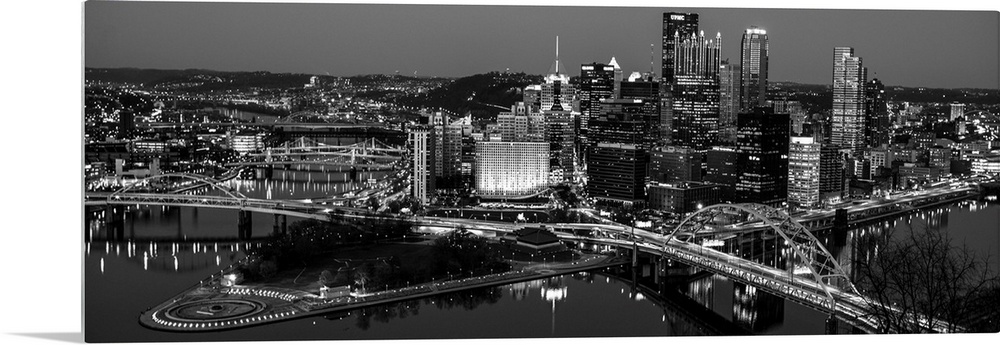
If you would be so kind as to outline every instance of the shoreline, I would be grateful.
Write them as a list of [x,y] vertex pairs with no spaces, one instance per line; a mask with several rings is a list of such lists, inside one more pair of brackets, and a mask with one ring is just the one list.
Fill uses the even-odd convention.
[[[429,297],[435,295],[491,286],[504,285],[626,264],[629,261],[616,257],[591,254],[587,257],[573,262],[552,264],[532,263],[518,270],[501,273],[437,282],[430,282],[410,287],[379,292],[357,297],[344,297],[323,301],[311,293],[299,290],[281,288],[244,286],[225,287],[211,286],[201,283],[152,308],[140,313],[139,322],[144,327],[160,331],[185,332],[221,331],[290,320],[402,301]],[[224,305],[232,309],[239,309],[240,314],[225,314],[217,316],[210,311],[204,311],[206,304],[211,308]],[[178,316],[184,313],[195,318]],[[213,279],[209,284],[217,284]]]

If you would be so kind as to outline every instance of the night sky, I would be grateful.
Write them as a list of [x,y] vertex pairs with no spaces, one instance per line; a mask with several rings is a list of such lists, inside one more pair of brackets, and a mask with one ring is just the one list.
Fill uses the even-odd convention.
[[852,46],[869,69],[869,77],[878,77],[887,85],[955,88],[959,87],[1000,88],[1000,17],[997,12],[941,11],[810,10],[662,8],[532,7],[405,5],[214,3],[137,3],[117,2],[86,2],[84,10],[85,67],[198,68],[228,71],[260,70],[346,76],[375,73],[457,77],[506,69],[544,75],[555,58],[555,36],[560,36],[560,59],[573,75],[578,75],[580,63],[607,62],[614,55],[627,74],[632,71],[650,71],[650,44],[654,44],[654,69],[658,74],[663,11],[699,12],[701,28],[708,36],[723,35],[723,57],[737,62],[742,31],[754,24],[767,30],[770,42],[770,80],[830,84],[834,46]]

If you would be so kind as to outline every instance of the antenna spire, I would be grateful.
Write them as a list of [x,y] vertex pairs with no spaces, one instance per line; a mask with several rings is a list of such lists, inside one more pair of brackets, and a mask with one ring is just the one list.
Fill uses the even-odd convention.
[[652,76],[653,71],[654,61],[654,44],[651,43],[650,46],[650,73]]
[[556,74],[560,73],[559,72],[558,67],[559,69],[559,36],[556,36],[556,47],[555,51],[556,55]]

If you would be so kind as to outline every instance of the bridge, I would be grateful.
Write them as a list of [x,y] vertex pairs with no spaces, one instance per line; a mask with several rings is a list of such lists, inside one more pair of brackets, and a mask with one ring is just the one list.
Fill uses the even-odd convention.
[[[554,228],[599,231],[613,236],[579,235],[575,233],[559,233],[560,237],[571,240],[623,247],[632,247],[635,252],[643,252],[703,269],[755,287],[825,313],[872,334],[882,328],[877,319],[870,311],[877,302],[862,295],[852,284],[847,273],[835,258],[809,230],[780,210],[757,204],[718,204],[701,209],[688,217],[669,234],[659,234],[623,225],[593,224],[555,224]],[[746,253],[740,253],[737,239],[730,225],[735,222],[762,223],[763,227],[745,227],[745,235],[753,235],[766,241],[769,234],[777,245],[775,252],[788,256],[774,267],[746,258]],[[925,328],[944,333],[953,327],[946,322],[912,314],[911,319]],[[726,247],[735,253],[716,249]],[[727,246],[725,242],[737,242]]]
[[[852,224],[860,224],[914,211],[923,208],[946,204],[972,197],[978,193],[977,189],[972,186],[952,186],[947,185],[914,192],[899,196],[895,196],[890,199],[868,201],[858,204],[844,207],[848,213],[848,221]],[[808,212],[794,216],[797,221],[814,231],[831,227],[834,221],[835,210],[820,210]]]
[[[862,296],[850,281],[849,276],[836,259],[806,227],[780,210],[757,204],[719,204],[705,207],[690,215],[668,234],[660,234],[608,221],[602,224],[533,224],[555,228],[559,237],[568,240],[629,248],[636,254],[642,252],[702,269],[761,289],[770,293],[827,313],[865,331],[874,332],[881,329],[878,320],[868,312],[876,302]],[[134,205],[193,206],[240,210],[241,233],[246,223],[244,212],[259,212],[327,220],[332,209],[324,205],[286,200],[266,200],[252,199],[209,178],[187,174],[165,174],[137,181],[111,193],[86,193],[88,205]],[[133,189],[161,176],[195,179],[221,191],[222,196],[190,195],[167,193],[135,193]],[[510,232],[528,225],[474,220],[419,216],[409,218],[416,226],[447,229],[464,228],[481,234]],[[754,241],[771,241],[775,255],[770,266],[764,264],[760,257],[743,250],[742,235]],[[943,321],[914,317],[924,327],[938,331],[946,331],[952,327]],[[356,213],[338,213],[341,217],[352,218],[383,217]],[[755,226],[733,226],[740,224],[755,224]],[[721,251],[719,247],[729,248],[730,252]]]
[[226,166],[234,167],[253,166],[267,166],[265,167],[296,165],[315,165],[387,170],[396,167],[395,163],[400,162],[406,149],[387,144],[375,138],[371,138],[349,145],[326,145],[304,136],[287,142],[276,148],[268,148],[262,153],[255,153],[247,155],[250,160],[246,161],[227,163]]
[[[670,233],[660,234],[616,223],[597,224],[569,223],[515,225],[508,223],[429,217],[416,217],[416,223],[427,228],[462,228],[481,234],[504,233],[526,226],[550,226],[564,240],[626,248],[699,268],[760,289],[830,315],[832,320],[839,320],[872,334],[882,329],[876,317],[869,312],[877,302],[863,296],[852,284],[847,273],[835,258],[809,230],[782,211],[760,204],[718,204],[703,208],[686,218]],[[740,251],[740,234],[757,241],[771,241],[775,246],[773,252],[778,253],[773,266],[763,264],[761,258]],[[913,315],[913,320],[926,328],[945,333],[952,326],[945,322]],[[749,227],[732,227],[737,223],[760,225]],[[729,248],[727,252],[716,248]]]

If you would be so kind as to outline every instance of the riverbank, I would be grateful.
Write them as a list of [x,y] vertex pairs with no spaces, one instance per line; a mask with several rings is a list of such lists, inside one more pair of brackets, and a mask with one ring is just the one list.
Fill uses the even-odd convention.
[[619,258],[593,254],[588,254],[575,261],[562,263],[528,263],[519,269],[502,273],[458,279],[430,282],[409,287],[360,295],[326,299],[304,291],[274,287],[241,286],[223,287],[217,279],[195,286],[172,299],[141,313],[139,321],[145,327],[164,331],[191,332],[226,330],[313,316],[389,303],[478,288],[508,284],[620,265],[627,262]]

